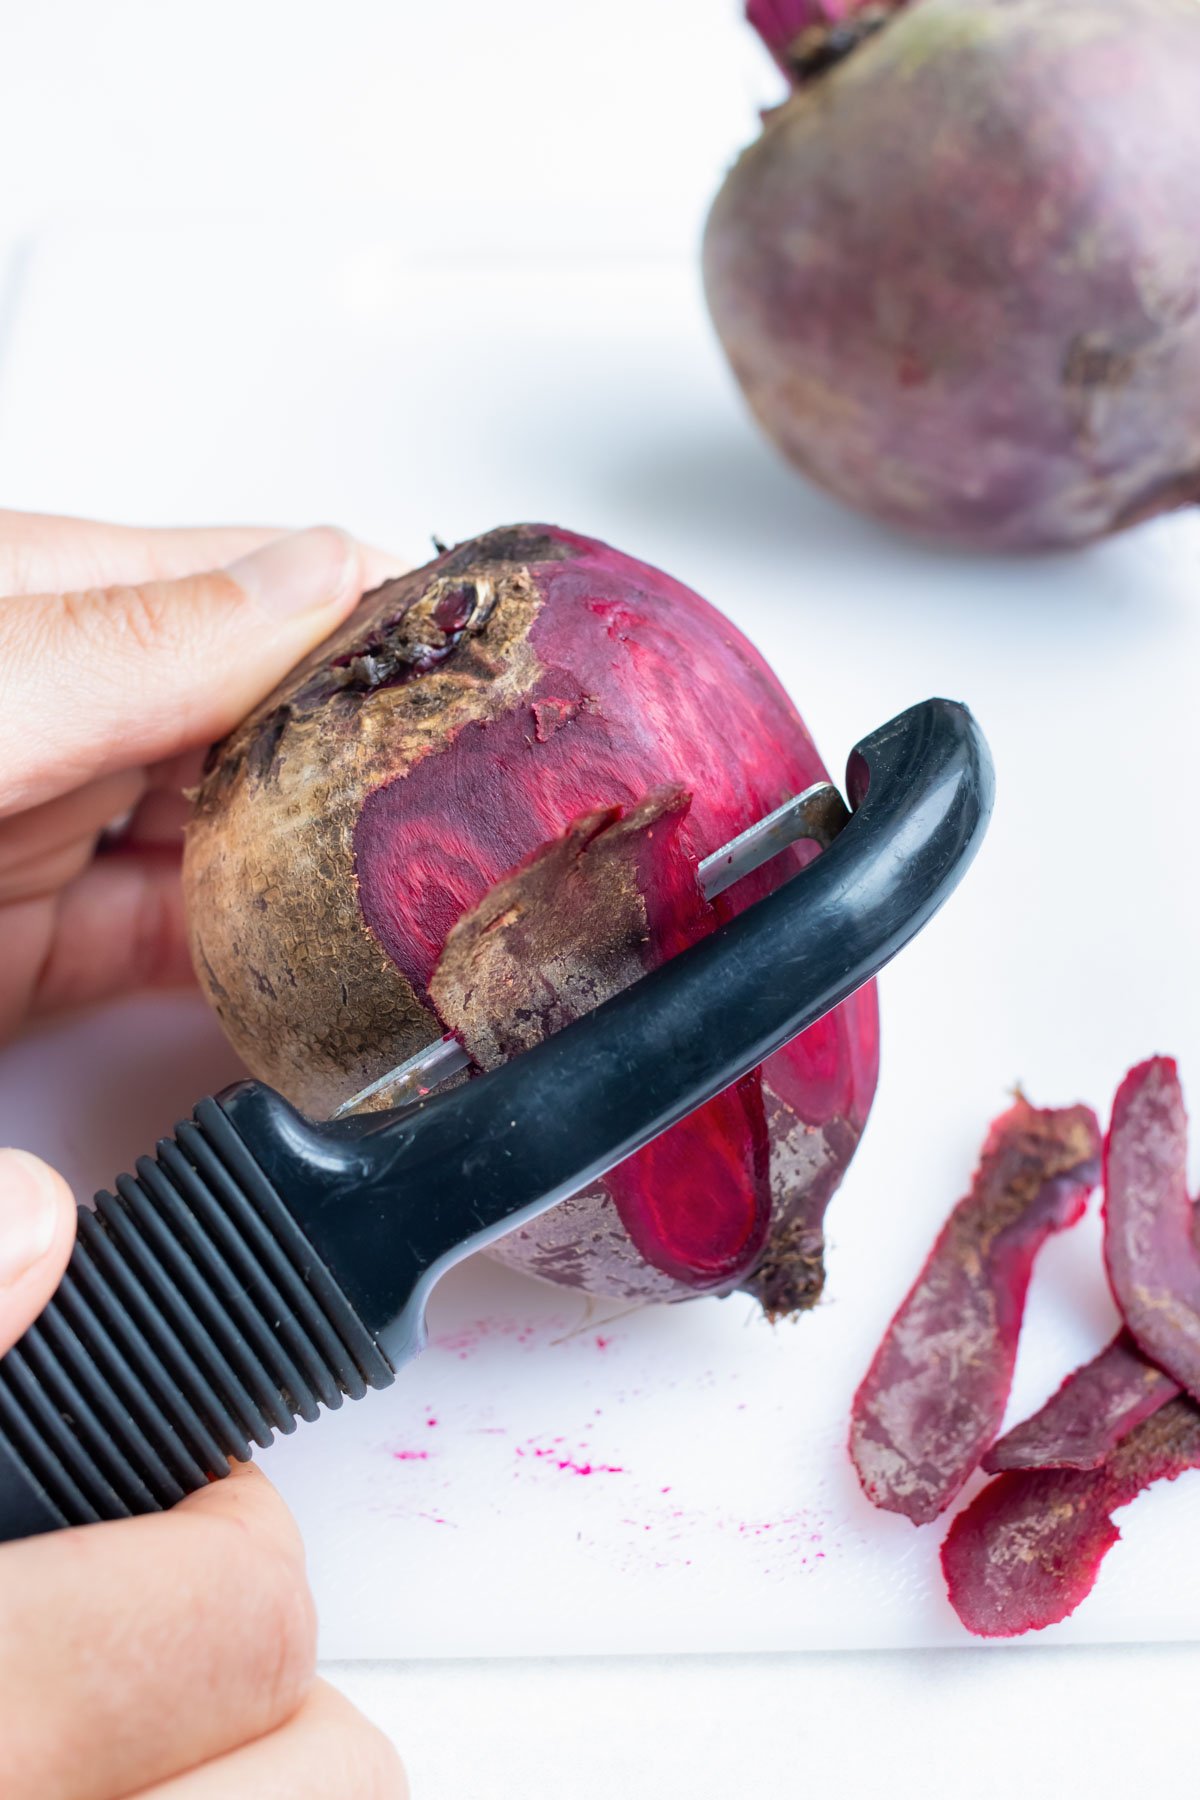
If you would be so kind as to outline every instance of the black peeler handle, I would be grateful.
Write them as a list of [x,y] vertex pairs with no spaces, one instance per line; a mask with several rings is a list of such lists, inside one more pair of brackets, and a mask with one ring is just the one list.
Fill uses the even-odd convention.
[[498,1070],[406,1110],[322,1124],[306,1119],[262,1083],[242,1082],[197,1106],[194,1117],[79,1215],[79,1239],[55,1299],[0,1364],[0,1540],[164,1509],[318,1411],[392,1382],[396,1367],[422,1347],[427,1292],[451,1263],[585,1185],[750,1070],[871,978],[929,919],[960,880],[984,833],[993,800],[990,755],[972,716],[958,704],[934,699],[912,708],[857,745],[847,769],[851,822],[817,859],[785,885],[580,1020]]

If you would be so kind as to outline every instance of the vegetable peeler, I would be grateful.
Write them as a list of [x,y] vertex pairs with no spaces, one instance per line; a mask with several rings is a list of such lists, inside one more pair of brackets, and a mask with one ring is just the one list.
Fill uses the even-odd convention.
[[697,875],[710,898],[799,838],[815,838],[821,853],[784,884],[620,993],[502,1067],[442,1092],[429,1091],[469,1062],[455,1039],[446,1037],[352,1099],[332,1121],[310,1120],[263,1083],[244,1080],[197,1104],[193,1116],[78,1214],[78,1240],[55,1298],[0,1364],[0,1540],[165,1509],[305,1420],[391,1381],[424,1344],[426,1300],[439,1277],[457,1261],[582,1188],[753,1069],[868,981],[920,930],[958,883],[986,830],[994,789],[989,749],[966,708],[937,698],[911,708],[861,741],[848,759],[845,803],[828,784],[801,794],[703,861]]

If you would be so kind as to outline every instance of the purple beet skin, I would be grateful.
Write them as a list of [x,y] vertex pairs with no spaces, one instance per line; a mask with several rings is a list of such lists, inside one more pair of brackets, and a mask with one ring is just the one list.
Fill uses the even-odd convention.
[[1076,1224],[1099,1174],[1100,1130],[1089,1108],[1037,1109],[1021,1098],[992,1125],[969,1193],[954,1209],[917,1280],[889,1327],[853,1402],[849,1449],[865,1494],[879,1508],[904,1514],[916,1524],[929,1522],[951,1504],[996,1436],[1008,1400],[1027,1288],[1037,1252],[1051,1234]]
[[704,249],[705,284],[716,328],[757,419],[790,459],[844,501],[893,524],[970,547],[1019,549],[1080,544],[1200,497],[1200,86],[1200,6],[1185,0],[873,0],[752,0],[747,11],[794,87],[728,176],[711,212]]
[[1200,1246],[1197,1242],[1197,1212],[1187,1190],[1187,1119],[1176,1064],[1171,1058],[1155,1057],[1132,1069],[1117,1092],[1105,1153],[1105,1258],[1112,1290],[1127,1324],[1141,1351],[1169,1374],[1195,1398],[1200,1398]]
[[1124,1330],[1089,1363],[1074,1371],[1039,1411],[1007,1432],[983,1458],[982,1467],[990,1473],[1047,1468],[1090,1470],[1101,1467],[1122,1440],[1180,1393],[1180,1385],[1142,1355],[1129,1332]]
[[942,1564],[951,1603],[968,1630],[980,1636],[1009,1637],[1045,1627],[1068,1617],[1093,1589],[1104,1558],[1121,1537],[1112,1515],[1157,1481],[1172,1480],[1200,1465],[1200,1407],[1181,1394],[1150,1416],[1120,1442],[1100,1466],[1088,1471],[1053,1468],[1009,1471],[983,1489],[954,1520],[942,1550]]

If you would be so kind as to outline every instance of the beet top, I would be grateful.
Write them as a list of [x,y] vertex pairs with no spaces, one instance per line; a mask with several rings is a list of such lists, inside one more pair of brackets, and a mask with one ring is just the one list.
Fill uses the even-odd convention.
[[[198,979],[247,1065],[308,1111],[321,1114],[451,1028],[483,1069],[539,1041],[788,876],[815,852],[800,845],[710,904],[699,889],[695,867],[704,856],[826,772],[796,711],[763,659],[720,613],[666,575],[590,539],[536,524],[491,531],[380,589],[213,753],[189,826],[184,873]],[[502,1242],[502,1257],[552,1281],[618,1297],[673,1298],[743,1285],[775,1313],[811,1305],[821,1290],[824,1209],[854,1150],[873,1095],[879,1044],[874,988],[865,989],[732,1090],[589,1189]]]

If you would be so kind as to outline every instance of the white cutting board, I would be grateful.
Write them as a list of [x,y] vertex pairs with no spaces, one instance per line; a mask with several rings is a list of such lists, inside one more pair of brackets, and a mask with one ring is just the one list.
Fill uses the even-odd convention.
[[[1194,1098],[1200,1096],[1200,932],[1195,841],[1200,752],[1192,722],[1200,657],[1200,520],[1176,519],[1074,559],[967,560],[888,537],[823,501],[777,464],[746,422],[709,335],[690,266],[422,266],[396,245],[342,242],[329,229],[319,265],[281,232],[211,228],[144,233],[81,229],[42,243],[27,270],[0,384],[0,493],[5,503],[151,521],[333,518],[420,561],[432,531],[451,541],[502,521],[544,518],[604,537],[692,582],[757,639],[793,692],[837,776],[854,739],[912,701],[938,691],[970,701],[995,747],[1000,793],[990,838],[959,896],[883,979],[884,1077],[868,1136],[832,1211],[829,1296],[817,1314],[773,1332],[741,1298],[622,1316],[478,1262],[452,1274],[433,1305],[431,1350],[387,1392],[302,1431],[264,1459],[305,1525],[329,1657],[901,1646],[964,1641],[939,1585],[939,1526],[918,1531],[861,1500],[843,1451],[848,1402],[876,1340],[969,1171],[986,1123],[1018,1078],[1041,1104],[1087,1099],[1104,1112],[1125,1066],[1159,1048],[1177,1054]],[[234,1067],[198,1002],[153,1000],[55,1028],[0,1056],[0,1135],[51,1152],[83,1191],[105,1183]],[[1131,1507],[1094,1596],[1044,1642],[1190,1637],[1200,1626],[1200,1473]],[[1112,1329],[1094,1218],[1045,1252],[1034,1285],[1011,1416],[1028,1411]]]

